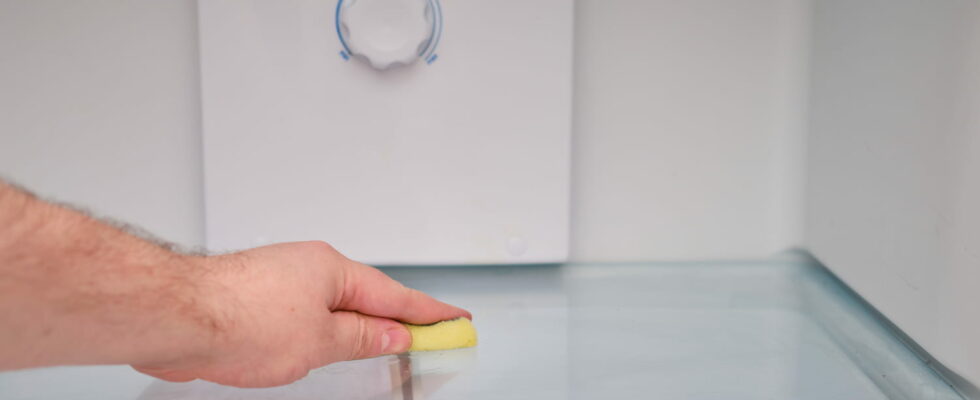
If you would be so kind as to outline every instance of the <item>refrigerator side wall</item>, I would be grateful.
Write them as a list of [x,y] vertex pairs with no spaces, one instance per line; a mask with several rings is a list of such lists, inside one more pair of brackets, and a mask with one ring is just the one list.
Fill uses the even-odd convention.
[[976,287],[980,282],[980,3],[967,1],[916,2],[846,1],[816,1],[814,12],[808,159],[806,242],[814,254],[944,365],[974,383],[980,380],[980,314],[975,306],[980,300]]

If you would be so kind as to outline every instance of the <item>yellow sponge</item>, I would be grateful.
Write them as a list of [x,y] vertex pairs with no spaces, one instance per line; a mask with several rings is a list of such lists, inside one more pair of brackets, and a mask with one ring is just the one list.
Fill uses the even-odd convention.
[[476,346],[477,342],[476,330],[469,319],[460,317],[456,319],[444,321],[429,325],[417,325],[405,324],[412,336],[412,344],[408,351],[410,352],[452,349],[470,347]]

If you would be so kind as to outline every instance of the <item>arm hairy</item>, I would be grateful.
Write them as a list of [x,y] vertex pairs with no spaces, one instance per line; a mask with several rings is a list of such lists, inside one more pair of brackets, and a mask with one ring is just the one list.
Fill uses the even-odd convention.
[[345,257],[327,243],[315,241],[276,244],[224,255],[208,256],[177,253],[172,246],[134,234],[118,224],[107,223],[61,205],[49,203],[0,180],[0,370],[58,365],[129,364],[139,371],[171,382],[203,379],[223,384],[247,387],[282,385],[303,377],[312,369],[335,362],[403,352],[411,346],[412,337],[401,322],[424,324],[470,316],[469,312],[405,287],[378,270]]
[[208,272],[202,257],[180,254],[158,243],[144,239],[67,207],[46,202],[21,189],[0,181],[0,369],[20,368],[53,365],[130,363],[178,357],[195,350],[195,346],[209,346],[221,326],[212,306],[206,303],[205,291],[217,289],[202,286],[208,281],[200,278]]

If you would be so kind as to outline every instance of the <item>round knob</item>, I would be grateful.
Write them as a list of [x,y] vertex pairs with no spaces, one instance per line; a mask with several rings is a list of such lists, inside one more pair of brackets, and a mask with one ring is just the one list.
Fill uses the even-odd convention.
[[433,30],[432,10],[428,7],[429,1],[425,0],[347,0],[340,16],[340,21],[344,37],[352,54],[363,56],[376,68],[384,69],[396,64],[410,64],[418,59],[422,50],[431,37]]

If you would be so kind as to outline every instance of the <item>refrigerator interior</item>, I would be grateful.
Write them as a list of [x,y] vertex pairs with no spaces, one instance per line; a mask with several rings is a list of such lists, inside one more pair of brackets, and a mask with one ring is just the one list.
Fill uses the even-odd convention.
[[[968,0],[918,1],[828,0],[574,1],[567,265],[387,269],[396,279],[472,310],[482,343],[474,350],[366,360],[327,367],[288,387],[245,391],[197,382],[181,385],[159,382],[120,366],[65,367],[0,373],[1,398],[319,398],[328,392],[352,398],[590,398],[601,397],[746,398],[960,398],[980,395],[980,319],[975,314],[980,268],[980,90],[980,2]],[[188,248],[206,244],[198,9],[196,0],[157,2],[45,0],[0,2],[0,176],[26,185],[40,194],[134,223]],[[813,257],[785,254],[785,249],[802,249]]]

